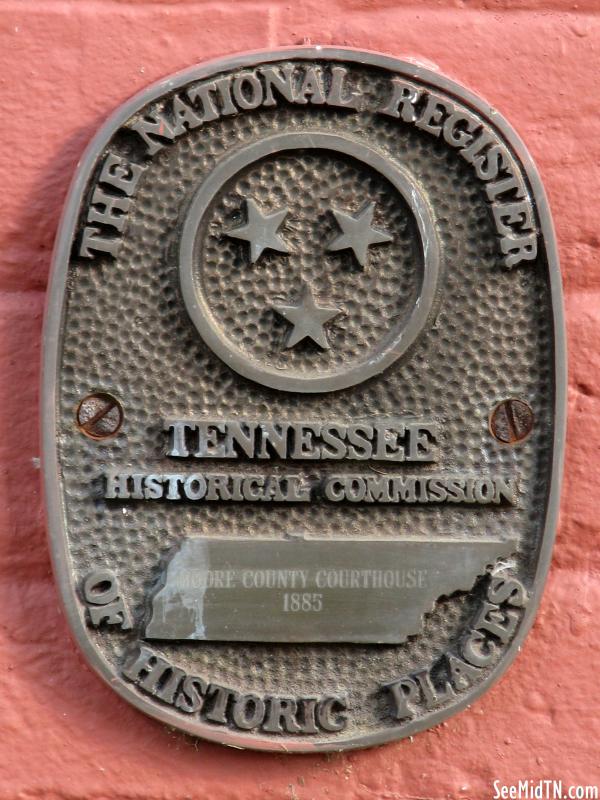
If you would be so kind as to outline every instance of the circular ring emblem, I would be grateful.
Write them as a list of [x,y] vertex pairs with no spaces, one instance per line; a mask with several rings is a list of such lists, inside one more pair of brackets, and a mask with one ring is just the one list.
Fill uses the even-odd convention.
[[[206,344],[229,366],[243,376],[274,389],[302,392],[328,392],[352,386],[382,372],[411,346],[427,322],[435,296],[439,269],[439,248],[431,212],[415,180],[398,164],[361,142],[326,132],[281,133],[241,148],[220,162],[196,192],[184,224],[180,248],[180,281],[188,313]],[[362,280],[375,286],[393,278],[400,265],[380,252],[384,245],[395,242],[404,249],[406,281],[381,288],[381,305],[388,311],[385,328],[372,326],[361,306],[360,288],[353,279],[360,272]],[[345,173],[355,172],[354,180],[363,180],[365,197],[356,199],[359,210],[336,203],[335,186],[309,185],[323,160],[334,164],[342,186]],[[305,218],[309,199],[316,200],[321,216],[328,214],[338,233],[332,241],[320,241],[318,229],[310,237],[301,223],[294,228],[296,214]],[[246,223],[232,227],[218,220],[218,207],[242,202],[246,210]],[[396,220],[378,227],[373,223],[377,191],[387,196],[385,205]],[[298,171],[298,191],[290,197],[289,187],[283,209],[277,183],[287,175],[288,186]],[[329,260],[340,259],[343,250],[352,261],[327,280]],[[221,253],[206,243],[211,238],[243,251]],[[280,281],[268,279],[268,274],[297,278],[295,292]],[[379,249],[376,273],[369,277],[368,259]],[[273,192],[266,205],[261,201],[266,183],[273,182]],[[263,284],[252,306],[244,308],[242,302]],[[359,332],[352,331],[352,319],[362,314],[364,321]],[[249,173],[263,167],[259,186]],[[234,324],[234,318],[246,318],[246,330]],[[223,277],[222,269],[227,271],[226,286],[214,287]],[[381,309],[372,309],[374,317],[381,318]],[[340,288],[347,284],[345,296],[340,296]],[[268,268],[260,262],[269,257]]]

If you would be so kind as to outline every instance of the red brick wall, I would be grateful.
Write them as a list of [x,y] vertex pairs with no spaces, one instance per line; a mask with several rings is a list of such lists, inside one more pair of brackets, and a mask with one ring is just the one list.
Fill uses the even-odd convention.
[[[600,64],[600,7],[597,0],[435,0],[409,5],[392,0],[255,0],[155,2],[4,0],[0,4],[0,320],[0,680],[0,798],[112,798],[122,800],[365,798],[491,798],[493,780],[557,778],[569,783],[600,783],[600,714],[599,673],[600,549],[597,545],[600,424],[600,287],[598,214],[600,146],[598,68]],[[439,69],[488,99],[507,117],[528,144],[545,182],[555,219],[562,262],[570,343],[570,421],[561,523],[550,578],[539,616],[523,651],[505,678],[471,709],[414,739],[370,751],[317,757],[285,757],[227,750],[172,732],[129,707],[91,673],[70,638],[52,580],[38,486],[38,370],[42,312],[52,244],[68,183],[84,146],[107,115],[126,98],[155,79],[199,61],[231,52],[305,42],[354,46],[412,58]]]

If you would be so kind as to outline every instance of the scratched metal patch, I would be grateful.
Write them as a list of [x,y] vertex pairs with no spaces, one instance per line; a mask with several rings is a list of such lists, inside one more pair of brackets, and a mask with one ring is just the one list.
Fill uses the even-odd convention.
[[45,483],[53,561],[70,625],[89,662],[122,697],[170,726],[229,745],[285,751],[334,750],[386,742],[434,725],[473,701],[506,669],[531,625],[548,568],[557,513],[564,423],[565,375],[560,279],[551,219],[540,179],[521,141],[499,114],[465,89],[421,67],[372,53],[312,47],[235,57],[192,69],[145,90],[122,108],[100,129],[77,170],[58,237],[46,319],[43,403]]

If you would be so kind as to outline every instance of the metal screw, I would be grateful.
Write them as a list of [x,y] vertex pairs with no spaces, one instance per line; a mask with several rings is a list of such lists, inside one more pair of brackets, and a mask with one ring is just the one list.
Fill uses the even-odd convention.
[[534,422],[534,417],[532,409],[526,402],[513,398],[500,402],[491,412],[489,425],[491,433],[498,441],[508,444],[517,444],[523,441],[531,432]]
[[111,394],[98,392],[87,396],[79,404],[76,415],[78,428],[85,435],[93,439],[99,440],[111,437],[117,433],[121,427],[123,420],[123,410],[119,402]]

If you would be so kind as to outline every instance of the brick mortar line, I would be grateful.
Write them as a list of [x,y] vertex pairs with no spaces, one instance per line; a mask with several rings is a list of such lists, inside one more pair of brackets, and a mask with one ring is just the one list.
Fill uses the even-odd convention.
[[[258,0],[230,0],[224,3],[217,0],[163,0],[76,0],[13,0],[4,4],[0,12],[12,9],[24,10],[28,7],[39,13],[40,8],[62,7],[70,11],[94,7],[104,10],[123,9],[127,8],[136,11],[140,9],[157,9],[164,12],[172,10],[193,8],[210,10],[235,11],[235,7],[243,7],[265,12],[270,8],[288,8],[287,0],[269,0],[265,3]],[[416,0],[399,8],[391,4],[374,7],[363,7],[355,5],[356,0],[330,0],[330,4],[336,7],[340,10],[360,14],[399,13],[417,11],[434,15],[448,11],[469,14],[482,12],[492,15],[516,16],[520,14],[535,14],[546,19],[550,13],[566,18],[600,17],[600,7],[588,0],[590,7],[577,8],[561,6],[561,0],[555,0],[556,4],[540,5],[527,5],[517,8],[512,7],[476,5],[465,6],[448,0],[443,0],[444,5],[421,4]],[[307,3],[307,9],[318,3]],[[327,34],[332,33],[331,29],[327,27]]]

